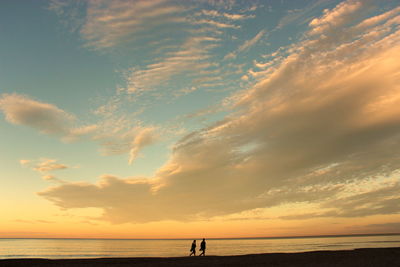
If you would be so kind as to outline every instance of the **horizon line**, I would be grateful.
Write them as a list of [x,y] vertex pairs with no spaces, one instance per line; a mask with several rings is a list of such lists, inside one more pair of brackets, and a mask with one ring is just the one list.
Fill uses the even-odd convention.
[[[248,239],[285,239],[308,238],[326,238],[345,237],[380,236],[385,236],[400,235],[400,232],[396,233],[375,233],[367,234],[369,233],[357,234],[340,234],[336,235],[332,234],[322,235],[314,235],[292,236],[282,236],[260,237],[215,237],[205,238],[208,240],[225,240]],[[54,239],[77,240],[183,240],[204,239],[199,237],[195,238],[196,237],[186,238],[96,238],[74,237],[0,237],[0,239]]]

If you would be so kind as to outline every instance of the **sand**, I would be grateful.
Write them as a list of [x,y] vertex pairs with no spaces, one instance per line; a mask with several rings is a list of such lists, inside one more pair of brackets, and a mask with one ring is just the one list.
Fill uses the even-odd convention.
[[400,267],[400,247],[398,248],[372,248],[337,251],[320,251],[297,253],[278,253],[230,256],[182,257],[158,258],[109,258],[87,259],[59,259],[55,260],[43,259],[14,259],[0,260],[0,266],[88,266],[131,266],[135,267],[166,266],[185,266],[189,267],[194,266],[260,266],[321,266],[358,266],[362,267],[375,266],[383,267],[388,266]]

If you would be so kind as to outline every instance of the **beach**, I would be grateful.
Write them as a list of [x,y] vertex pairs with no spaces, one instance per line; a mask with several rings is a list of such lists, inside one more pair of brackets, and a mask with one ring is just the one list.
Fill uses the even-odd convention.
[[74,259],[12,259],[0,260],[0,266],[88,266],[131,266],[140,267],[163,266],[191,266],[195,267],[200,266],[308,266],[361,266],[365,267],[372,266],[400,266],[400,246],[393,248],[370,248],[350,250],[330,251],[318,251],[295,253],[273,253],[230,256],[182,257],[160,257],[116,258]]

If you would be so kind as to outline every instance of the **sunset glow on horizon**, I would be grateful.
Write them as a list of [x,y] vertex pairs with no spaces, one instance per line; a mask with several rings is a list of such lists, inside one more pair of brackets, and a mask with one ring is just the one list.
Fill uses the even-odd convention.
[[51,0],[25,1],[5,0],[0,3],[0,31],[3,37],[0,46],[0,171],[1,189],[0,238],[218,238],[400,233],[400,6],[397,1],[351,0],[274,1],[204,0],[199,1],[139,0]]

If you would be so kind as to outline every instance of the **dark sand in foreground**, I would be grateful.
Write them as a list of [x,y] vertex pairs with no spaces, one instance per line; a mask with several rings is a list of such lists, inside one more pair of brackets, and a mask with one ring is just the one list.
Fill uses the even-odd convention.
[[400,247],[398,248],[374,248],[338,251],[320,251],[297,253],[281,253],[261,254],[234,256],[217,256],[195,257],[148,258],[109,258],[87,259],[63,259],[59,260],[37,259],[16,259],[0,260],[0,266],[97,266],[132,266],[136,267],[153,266],[185,266],[189,267],[194,266],[201,266],[205,267],[212,266],[308,266],[361,266],[359,267],[377,266],[381,267],[388,266],[400,267]]

